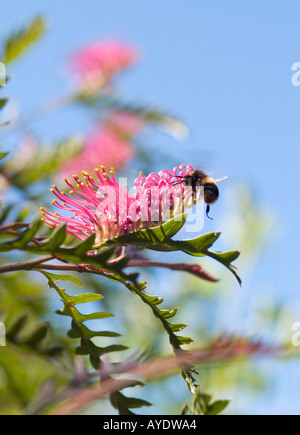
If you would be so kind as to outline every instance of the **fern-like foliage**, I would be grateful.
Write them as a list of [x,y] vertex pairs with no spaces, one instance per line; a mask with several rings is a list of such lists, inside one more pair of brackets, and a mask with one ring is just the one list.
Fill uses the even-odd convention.
[[[152,311],[168,335],[170,343],[174,351],[182,350],[180,346],[188,344],[193,340],[189,337],[176,335],[187,326],[182,323],[173,323],[169,321],[177,314],[177,309],[160,309],[163,299],[157,296],[150,296],[145,293],[145,282],[137,282],[138,274],[124,272],[129,260],[126,256],[118,261],[110,261],[116,249],[122,246],[132,245],[141,248],[162,251],[182,251],[193,256],[209,256],[225,265],[237,278],[240,284],[241,281],[231,263],[239,254],[238,250],[225,253],[212,252],[209,249],[218,238],[221,233],[211,233],[192,239],[179,241],[173,240],[173,236],[181,229],[184,224],[186,215],[182,215],[180,218],[176,217],[160,226],[124,235],[104,242],[94,255],[90,255],[95,241],[94,235],[76,244],[66,245],[67,235],[65,226],[55,229],[48,237],[37,237],[41,222],[37,219],[23,232],[15,239],[0,244],[0,251],[9,251],[15,249],[23,250],[36,254],[51,254],[53,258],[77,265],[79,272],[97,273],[113,281],[121,283],[130,291],[141,299]],[[70,280],[81,286],[77,279],[67,275],[53,276],[44,271],[50,286],[56,289],[64,303],[64,309],[59,313],[72,317],[72,326],[68,336],[81,339],[81,344],[76,351],[83,355],[89,355],[94,368],[99,368],[99,359],[104,354],[109,352],[123,350],[121,345],[113,345],[103,348],[96,346],[91,339],[102,334],[88,330],[83,324],[86,320],[97,319],[110,316],[112,314],[99,312],[88,315],[83,315],[78,312],[75,305],[92,301],[100,300],[102,296],[88,294],[72,297],[59,288],[55,282],[57,279]],[[192,367],[185,367],[182,371],[182,375],[191,391],[195,393],[198,385],[194,376],[196,372]],[[113,403],[119,403],[117,399]],[[36,269],[40,265],[35,265]]]
[[[110,313],[99,311],[88,314],[82,314],[76,307],[82,304],[99,301],[104,297],[100,294],[90,293],[86,293],[75,296],[68,295],[66,290],[57,285],[56,281],[69,281],[74,283],[81,287],[83,287],[79,279],[71,275],[56,275],[40,270],[41,273],[47,278],[49,287],[55,289],[63,303],[63,309],[57,311],[57,314],[70,317],[72,319],[71,328],[68,332],[68,336],[73,339],[80,339],[80,343],[75,352],[79,355],[88,355],[92,365],[100,374],[100,378],[106,377],[101,368],[102,363],[101,358],[105,355],[112,352],[119,352],[127,349],[127,347],[120,344],[114,344],[104,347],[100,346],[92,340],[97,337],[112,337],[110,338],[120,337],[120,334],[110,331],[91,331],[84,323],[90,320],[100,320],[114,315]],[[144,406],[150,406],[151,404],[145,400],[127,397],[118,390],[110,394],[111,404],[118,410],[121,415],[133,414],[130,408],[138,408]],[[135,384],[141,384],[138,380]],[[119,381],[115,380],[116,385]]]

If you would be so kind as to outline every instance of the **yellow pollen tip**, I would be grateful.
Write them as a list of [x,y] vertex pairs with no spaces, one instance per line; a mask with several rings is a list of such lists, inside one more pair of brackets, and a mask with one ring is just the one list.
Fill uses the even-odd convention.
[[60,194],[65,195],[65,192],[63,191],[60,192],[62,193]]
[[56,212],[53,214],[57,216],[58,214],[58,212]]
[[62,206],[66,206],[66,203],[64,202],[63,201]]
[[45,209],[42,207],[40,207],[40,210],[43,211]]
[[105,166],[101,165],[100,164],[100,168],[105,170]]
[[72,189],[69,193],[72,195],[73,193],[74,195],[74,191]]
[[54,204],[58,201],[55,199],[51,201],[51,204]]
[[67,178],[65,177],[62,179],[65,181],[67,181]]
[[141,170],[139,173],[140,176],[143,176],[143,172]]
[[77,177],[78,179],[78,175],[77,174],[73,174],[72,177],[76,179]]
[[56,224],[56,227],[59,227],[60,225],[61,224]]
[[95,168],[94,171],[97,172],[95,173],[100,172],[100,168]]
[[45,220],[45,218],[41,218],[41,221],[44,222]]

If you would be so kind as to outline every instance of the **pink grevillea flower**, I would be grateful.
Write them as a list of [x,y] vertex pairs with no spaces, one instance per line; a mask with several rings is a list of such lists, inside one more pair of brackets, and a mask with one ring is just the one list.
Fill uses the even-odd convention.
[[146,122],[139,116],[133,113],[129,112],[125,110],[117,110],[112,113],[112,115],[103,121],[105,126],[115,131],[124,137],[132,137],[138,135],[142,130],[145,126]]
[[82,151],[76,156],[69,160],[67,164],[60,169],[60,172],[67,176],[72,176],[72,174],[80,172],[83,166],[90,172],[95,168],[95,162],[101,160],[106,167],[114,166],[117,170],[127,164],[135,155],[135,150],[133,144],[129,141],[127,137],[121,135],[119,131],[115,130],[108,125],[106,126],[98,126],[93,132],[89,134],[84,142]]
[[90,45],[74,53],[71,59],[71,67],[78,77],[80,81],[87,84],[97,82],[104,85],[112,79],[117,73],[133,64],[137,57],[137,53],[135,49],[120,42],[111,40],[107,40]]
[[76,187],[65,178],[64,180],[70,190],[68,194],[54,186],[50,191],[57,197],[51,202],[60,212],[51,213],[42,207],[43,221],[54,228],[66,224],[66,231],[76,237],[83,240],[95,233],[95,249],[104,241],[120,235],[152,227],[168,220],[174,216],[181,213],[195,202],[195,198],[191,189],[186,189],[184,185],[178,182],[186,175],[190,175],[193,170],[191,166],[182,165],[173,169],[173,171],[163,170],[158,173],[150,173],[147,177],[140,173],[133,186],[132,193],[116,181],[113,167],[110,172],[110,177],[103,166],[95,169],[96,179],[88,173],[82,170],[83,180],[77,175],[73,175]]

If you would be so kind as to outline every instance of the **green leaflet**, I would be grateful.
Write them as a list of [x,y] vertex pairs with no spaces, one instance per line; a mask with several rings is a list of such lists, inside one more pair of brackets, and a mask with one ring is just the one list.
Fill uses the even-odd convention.
[[114,408],[119,410],[120,415],[133,415],[134,413],[130,411],[130,408],[138,408],[144,406],[151,406],[153,405],[149,402],[142,399],[132,398],[124,396],[120,391],[116,391],[116,392],[110,394],[110,400]]
[[37,17],[28,24],[26,28],[21,29],[8,37],[4,43],[4,54],[2,60],[2,62],[6,64],[16,60],[30,48],[36,42],[42,37],[45,32],[46,28],[46,23],[42,17]]
[[182,415],[219,415],[228,405],[231,402],[227,400],[218,400],[212,403],[212,396],[207,394],[201,393],[199,387],[194,397],[192,408],[190,408],[186,403],[182,412]]
[[5,99],[0,99],[0,110],[5,106],[8,100],[7,98],[3,98]]
[[9,153],[10,152],[4,152],[0,153],[0,160],[4,159]]
[[39,354],[54,357],[59,356],[65,348],[61,343],[55,343],[51,342],[52,331],[48,323],[38,323],[30,327],[30,332],[27,331],[28,329],[27,325],[32,323],[29,313],[24,314],[21,314],[14,318],[14,320],[7,325],[6,335],[6,339],[10,342],[19,346],[23,346],[27,349],[30,348]]
[[81,338],[82,334],[83,333],[86,338],[101,337],[120,337],[120,334],[110,331],[92,331],[83,324],[81,324],[79,328],[78,324],[74,321],[72,320],[71,328],[68,332],[68,336],[71,338]]

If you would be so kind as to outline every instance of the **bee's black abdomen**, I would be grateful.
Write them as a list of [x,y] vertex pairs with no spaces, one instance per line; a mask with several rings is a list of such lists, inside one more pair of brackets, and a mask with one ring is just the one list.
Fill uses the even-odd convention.
[[204,199],[207,204],[211,204],[218,200],[219,194],[219,190],[216,184],[217,183],[210,182],[206,182],[204,185]]

